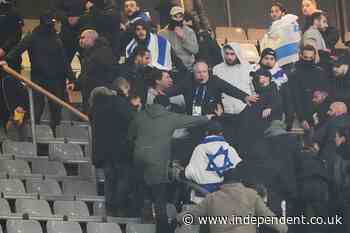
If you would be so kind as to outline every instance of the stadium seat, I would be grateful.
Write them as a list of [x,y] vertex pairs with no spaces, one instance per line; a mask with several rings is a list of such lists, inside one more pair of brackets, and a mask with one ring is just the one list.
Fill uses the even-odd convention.
[[15,208],[17,213],[25,214],[26,213],[30,215],[37,216],[48,216],[52,215],[52,213],[49,205],[47,201],[43,200],[33,200],[21,199],[17,199],[15,203]]
[[247,36],[245,32],[242,28],[238,27],[216,27],[216,39],[220,41],[224,41],[231,42],[243,41],[247,40]]
[[[36,125],[36,138],[38,142],[43,142],[52,141],[55,139],[53,133],[52,129],[47,125]],[[30,140],[32,139],[32,130],[30,126],[28,125],[27,125],[25,133],[26,133],[26,137]]]
[[126,233],[154,233],[156,232],[156,228],[155,224],[138,224],[130,223],[132,224],[127,224],[126,231]]
[[56,160],[68,162],[71,161],[71,162],[84,160],[83,159],[83,152],[80,146],[75,144],[49,144],[49,156],[51,160]]
[[249,28],[247,32],[248,36],[248,39],[251,40],[259,41],[263,39],[264,35],[268,32],[267,31],[266,29],[260,29],[250,28],[250,30]]
[[34,144],[27,142],[19,142],[9,141],[5,141],[3,144],[3,152],[6,154],[10,154],[18,156],[24,156],[35,157],[37,156],[37,152],[36,147]]
[[25,194],[26,192],[23,184],[21,180],[17,179],[0,179],[0,191],[5,194],[11,193],[12,194]]
[[39,223],[39,222],[32,220],[8,220],[6,224],[7,233],[41,233],[43,232],[40,224]]
[[82,233],[81,227],[80,227],[79,223],[73,222],[54,221],[48,221],[46,225],[47,231],[47,233]]
[[7,200],[5,199],[0,199],[0,215],[10,215],[11,213],[11,209],[9,204]]
[[114,223],[88,223],[87,226],[87,233],[122,233],[122,232],[119,225]]
[[27,192],[32,193],[37,193],[41,196],[58,196],[62,195],[62,192],[60,187],[57,181],[53,180],[40,180],[36,179],[34,180],[27,180],[26,182],[26,186]]
[[56,201],[55,200],[53,209],[55,214],[62,215],[70,217],[87,217],[90,215],[89,212],[88,208],[85,203],[86,202],[78,201]]
[[88,141],[89,137],[88,131],[86,127],[71,125],[60,125],[56,127],[56,137],[59,138],[64,138],[69,140]]
[[96,216],[106,216],[106,211],[105,202],[97,201],[98,202],[94,202],[93,205],[93,214]]
[[255,63],[258,62],[259,58],[259,54],[255,45],[249,44],[240,44],[241,48],[241,52],[244,59],[245,59],[251,63]]
[[6,172],[10,174],[11,175],[19,174],[24,175],[30,175],[31,173],[30,168],[27,162],[22,160],[11,160],[3,159],[5,160],[0,160],[0,172]]
[[199,233],[200,231],[200,226],[198,225],[183,225],[179,227],[176,230],[177,233]]
[[63,163],[62,163],[58,161],[38,160],[34,160],[36,161],[32,161],[32,173],[37,174],[42,174],[46,176],[44,177],[53,177],[51,178],[58,177],[63,177],[67,176],[67,173]]
[[68,180],[64,180],[63,183],[63,193],[69,195],[81,195],[96,196],[97,194],[97,188],[96,183],[90,181],[86,181]]

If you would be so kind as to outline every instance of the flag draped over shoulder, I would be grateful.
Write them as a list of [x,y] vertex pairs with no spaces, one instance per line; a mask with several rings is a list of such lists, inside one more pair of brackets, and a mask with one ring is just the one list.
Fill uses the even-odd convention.
[[271,48],[275,50],[277,55],[277,60],[280,66],[281,66],[299,61],[299,52],[301,37],[301,33],[299,25],[297,21],[298,17],[294,15],[288,14],[283,17],[279,20],[275,21],[271,26],[268,32],[264,37],[261,43],[262,50],[266,48]]
[[[162,37],[158,35],[154,34],[151,33],[149,39],[147,43],[147,48],[150,50],[151,54],[152,62],[152,66],[157,67],[163,69],[170,70],[172,69],[171,50],[171,46],[169,41]],[[134,38],[128,45],[126,49],[126,57],[129,58],[132,54],[134,50],[137,46],[138,44],[137,42]]]

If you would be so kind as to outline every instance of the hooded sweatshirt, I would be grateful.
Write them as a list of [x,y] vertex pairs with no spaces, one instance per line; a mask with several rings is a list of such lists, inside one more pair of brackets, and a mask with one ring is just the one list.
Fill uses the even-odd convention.
[[135,141],[134,152],[134,162],[136,167],[140,173],[143,173],[146,183],[150,185],[154,184],[169,183],[168,174],[168,167],[171,156],[171,144],[173,133],[177,129],[200,125],[208,122],[207,117],[196,117],[173,113],[168,111],[162,106],[158,104],[147,106],[146,110],[139,112],[130,127],[130,131],[129,136],[130,140]]
[[[254,88],[252,82],[252,77],[250,76],[250,72],[253,71],[253,67],[244,59],[241,53],[241,49],[239,43],[228,43],[228,45],[234,50],[237,57],[238,61],[235,65],[228,65],[225,61],[222,63],[214,67],[213,70],[214,75],[215,75],[227,82],[251,96],[254,92]],[[223,98],[222,103],[223,101],[224,109],[225,113],[234,114],[238,114],[242,112],[246,106],[246,104],[236,98],[231,97],[223,93]],[[222,48],[222,55],[224,52]]]

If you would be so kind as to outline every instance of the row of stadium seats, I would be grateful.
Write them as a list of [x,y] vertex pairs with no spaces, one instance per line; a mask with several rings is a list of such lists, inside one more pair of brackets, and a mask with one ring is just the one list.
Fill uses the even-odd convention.
[[[48,144],[48,157],[44,156],[38,156],[37,149],[36,145],[29,142],[17,142],[8,140],[4,140],[2,148],[2,154],[0,151],[0,159],[12,159],[13,157],[16,159],[20,158],[25,159],[39,159],[44,160],[59,161],[69,163],[79,163],[79,162],[83,163],[89,161],[88,157],[84,156],[83,150],[80,145],[76,144],[56,143],[52,143]],[[27,172],[27,169],[23,170]],[[1,162],[0,167],[1,169]]]
[[[45,224],[40,224],[40,222],[33,220],[8,220],[6,223],[5,229],[7,233],[41,233],[45,232],[50,233],[84,233],[82,232],[91,233],[122,233],[122,231],[118,224],[112,223],[95,223],[91,222],[87,223],[84,230],[79,223],[75,222],[53,221],[49,221]],[[126,233],[150,233],[155,232],[155,226],[147,224],[128,224],[126,227]],[[4,232],[1,226],[0,228],[0,233]]]

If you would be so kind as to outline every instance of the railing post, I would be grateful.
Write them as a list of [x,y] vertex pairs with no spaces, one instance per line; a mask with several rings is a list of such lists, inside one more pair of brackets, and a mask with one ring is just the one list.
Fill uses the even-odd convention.
[[33,93],[32,89],[28,87],[27,89],[28,91],[29,99],[30,113],[31,129],[32,137],[32,141],[34,145],[37,145],[36,132],[35,116],[34,103]]

